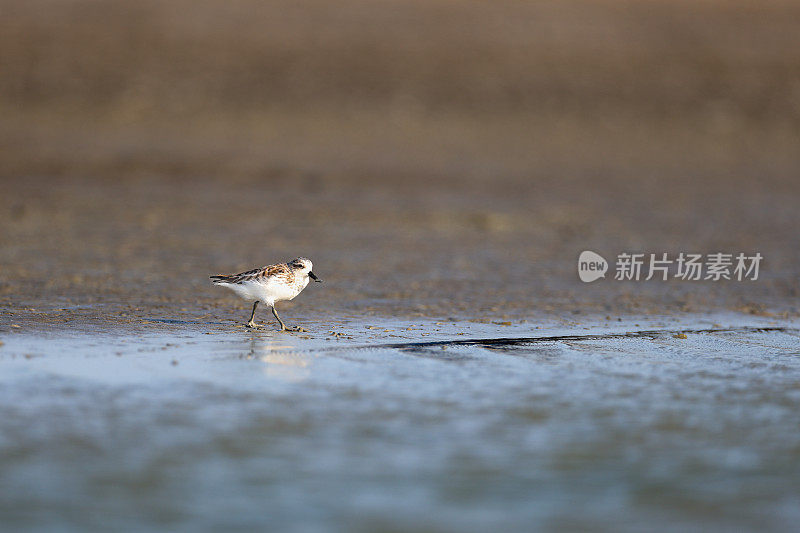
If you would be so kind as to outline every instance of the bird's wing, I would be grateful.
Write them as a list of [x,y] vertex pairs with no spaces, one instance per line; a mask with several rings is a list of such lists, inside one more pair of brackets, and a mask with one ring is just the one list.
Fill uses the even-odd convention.
[[221,275],[211,276],[215,283],[223,283],[240,284],[251,281],[262,282],[273,276],[289,278],[292,273],[291,269],[285,264],[278,264],[274,265],[270,265],[236,274],[228,275]]

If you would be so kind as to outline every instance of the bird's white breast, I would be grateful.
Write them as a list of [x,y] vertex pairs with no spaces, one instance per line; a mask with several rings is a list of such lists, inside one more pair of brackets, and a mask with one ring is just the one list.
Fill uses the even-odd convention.
[[280,301],[291,300],[297,296],[307,285],[309,281],[307,277],[301,279],[295,276],[293,280],[289,283],[278,277],[271,277],[261,281],[249,280],[239,284],[223,284],[242,298],[251,301],[260,301],[271,306]]

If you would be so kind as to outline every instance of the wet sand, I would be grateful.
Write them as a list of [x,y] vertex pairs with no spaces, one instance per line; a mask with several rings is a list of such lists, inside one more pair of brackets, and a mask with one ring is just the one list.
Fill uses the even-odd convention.
[[[213,180],[167,181],[151,178],[122,181],[32,178],[14,184],[14,194],[3,196],[4,229],[0,251],[0,326],[5,332],[12,323],[38,331],[77,327],[148,328],[152,318],[235,324],[247,319],[248,304],[208,282],[209,274],[236,272],[301,255],[309,256],[326,283],[310,286],[300,297],[279,307],[287,319],[301,321],[354,316],[413,317],[497,320],[588,317],[695,312],[719,309],[786,316],[797,316],[797,212],[794,196],[762,188],[721,188],[711,200],[706,193],[687,192],[682,201],[651,212],[636,202],[662,202],[657,190],[632,185],[618,201],[616,194],[599,197],[576,184],[566,192],[557,183],[531,183],[507,190],[476,184],[414,186],[384,181],[374,187],[291,178],[230,183]],[[586,248],[612,258],[621,251],[720,251],[760,252],[765,258],[758,281],[613,281],[612,275],[589,285],[577,279],[577,255]],[[729,210],[734,201],[748,216]]]

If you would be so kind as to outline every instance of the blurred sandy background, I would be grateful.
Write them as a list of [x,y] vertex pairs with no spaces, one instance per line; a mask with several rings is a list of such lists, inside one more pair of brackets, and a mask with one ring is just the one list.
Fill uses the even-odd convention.
[[[314,317],[319,312],[500,319],[554,315],[676,312],[721,309],[797,314],[800,285],[800,4],[791,1],[635,0],[525,2],[417,1],[173,1],[2,0],[0,6],[0,298],[5,320],[69,322],[100,315],[132,320],[142,316],[229,317],[247,306],[207,284],[207,274],[236,271],[298,255],[309,256],[328,283],[288,305],[288,316]],[[758,282],[579,282],[575,269],[577,255],[586,248],[612,259],[620,252],[761,252],[765,258]]]

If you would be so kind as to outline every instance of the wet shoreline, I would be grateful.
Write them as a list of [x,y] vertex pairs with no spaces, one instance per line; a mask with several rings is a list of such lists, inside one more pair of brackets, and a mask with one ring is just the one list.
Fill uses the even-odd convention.
[[209,331],[171,326],[138,333],[3,332],[0,336],[0,406],[0,512],[7,527],[46,529],[262,528],[347,530],[466,531],[584,528],[640,530],[784,530],[798,519],[796,506],[787,504],[799,494],[797,392],[800,382],[798,322],[731,314],[711,314],[588,323],[498,324],[401,320],[318,322],[309,335],[235,329]]

